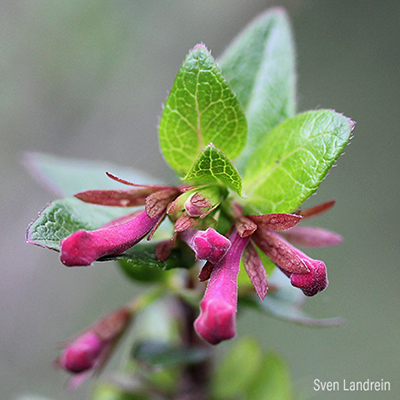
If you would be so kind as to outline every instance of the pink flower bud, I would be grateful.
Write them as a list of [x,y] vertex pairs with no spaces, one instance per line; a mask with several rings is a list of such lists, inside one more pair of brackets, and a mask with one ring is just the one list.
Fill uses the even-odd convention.
[[73,389],[78,386],[95,371],[101,368],[109,358],[115,346],[131,322],[132,316],[132,311],[127,308],[121,308],[115,310],[96,322],[82,333],[68,341],[69,343],[55,362],[55,365],[62,368],[68,372],[73,373],[74,376],[69,383],[69,388]]
[[250,237],[242,238],[235,229],[230,238],[232,245],[223,259],[216,264],[212,271],[208,285],[203,299],[200,304],[201,312],[195,323],[195,328],[198,333],[203,339],[212,344],[217,344],[224,340],[228,340],[235,336],[236,332],[237,290],[237,278],[239,271],[240,260],[244,249],[248,243]]
[[117,255],[122,253],[143,239],[157,223],[161,217],[162,213],[153,218],[149,217],[145,210],[132,219],[120,224],[112,225],[93,231],[80,230],[63,239],[60,244],[61,250],[61,254],[60,258],[62,263],[68,266],[89,266],[100,257],[107,256]]
[[207,230],[203,231],[193,229],[189,229],[181,233],[180,236],[192,249],[195,253],[197,258],[200,260],[206,260],[214,264],[218,263],[225,255],[231,246],[230,240],[216,231],[212,228],[208,228]]
[[73,373],[80,373],[93,368],[101,353],[104,343],[94,332],[87,332],[65,348],[64,352],[59,360],[59,365],[66,370]]
[[328,285],[325,263],[319,260],[314,260],[298,250],[296,251],[304,261],[309,268],[310,272],[305,274],[291,274],[290,276],[291,284],[296,287],[300,288],[306,296],[314,296],[319,292],[324,290]]

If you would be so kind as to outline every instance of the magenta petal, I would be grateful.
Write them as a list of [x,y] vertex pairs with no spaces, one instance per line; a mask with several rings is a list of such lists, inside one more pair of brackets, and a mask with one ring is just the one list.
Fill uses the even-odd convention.
[[263,301],[267,293],[268,289],[268,281],[266,271],[262,262],[258,254],[256,249],[251,242],[250,242],[245,249],[243,255],[244,266],[249,277],[261,301]]
[[87,266],[91,264],[100,257],[120,254],[134,245],[144,238],[158,221],[162,214],[154,218],[149,218],[145,210],[134,218],[124,223],[103,228],[93,231],[80,230],[63,239],[60,244],[61,250],[61,254],[60,258],[62,263],[68,266]]
[[286,232],[281,233],[287,240],[297,246],[314,247],[320,247],[331,246],[336,245],[342,242],[342,237],[338,234],[322,228],[305,226],[297,226]]
[[235,336],[236,332],[237,290],[237,277],[239,270],[240,259],[244,249],[248,243],[249,238],[241,238],[235,229],[230,238],[232,245],[223,259],[214,267],[203,299],[200,304],[201,312],[195,323],[195,329],[202,338],[212,344],[217,344],[224,340],[228,340]]

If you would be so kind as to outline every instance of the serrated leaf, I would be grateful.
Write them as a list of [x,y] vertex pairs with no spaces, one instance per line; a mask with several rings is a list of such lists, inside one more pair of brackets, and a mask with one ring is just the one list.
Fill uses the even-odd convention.
[[245,112],[248,124],[248,140],[245,149],[236,162],[240,172],[244,171],[248,160],[253,152],[258,146],[260,141],[274,126],[295,114],[296,99],[295,88],[296,84],[295,65],[295,52],[289,20],[284,9],[280,8],[273,8],[258,17],[243,30],[226,50],[219,60],[222,71],[236,94]]
[[255,376],[252,384],[247,391],[246,400],[292,400],[292,386],[290,374],[286,363],[279,355],[274,352],[269,352],[264,359],[261,367]]
[[224,359],[217,365],[212,377],[211,385],[212,399],[219,399],[223,400],[234,399],[243,394],[248,387],[252,382],[255,374],[260,366],[262,357],[262,351],[259,344],[253,339],[245,336],[235,343],[233,347]]
[[243,181],[243,185],[246,195],[248,210],[263,214],[275,212],[291,212],[297,209],[310,195],[314,193],[349,141],[353,125],[352,121],[342,115],[330,110],[318,110],[305,112],[285,121],[273,129],[259,145],[249,162]]
[[242,187],[242,179],[230,160],[218,149],[213,144],[209,144],[204,150],[192,166],[187,175],[182,179],[188,182],[195,184],[206,184],[215,183],[224,185],[241,195]]
[[161,149],[166,160],[179,175],[185,175],[206,145],[212,142],[231,159],[237,157],[245,146],[247,131],[247,122],[244,114],[235,95],[226,81],[209,52],[203,45],[197,45],[189,54],[180,69],[165,105],[159,126],[159,135]]
[[42,153],[25,153],[23,160],[24,164],[28,170],[35,178],[40,183],[49,188],[58,195],[65,196],[71,196],[76,193],[91,189],[119,189],[127,187],[106,176],[105,172],[111,172],[132,182],[143,184],[155,184],[160,183],[158,180],[143,172],[131,168],[118,166],[108,162],[84,160],[66,158]]
[[57,200],[51,203],[41,212],[36,220],[29,226],[27,234],[27,241],[29,243],[56,250],[59,250],[59,244],[61,240],[79,229],[94,230],[110,221],[123,215],[132,212],[133,209],[125,208],[104,207],[85,203],[75,198],[64,198],[66,199]]

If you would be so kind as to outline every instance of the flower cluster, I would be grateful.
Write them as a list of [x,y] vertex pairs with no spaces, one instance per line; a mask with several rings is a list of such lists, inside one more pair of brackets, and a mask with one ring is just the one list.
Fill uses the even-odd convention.
[[[328,284],[325,264],[321,261],[312,259],[291,244],[316,247],[333,245],[341,242],[341,237],[335,233],[319,228],[296,226],[300,221],[326,211],[333,206],[334,200],[311,208],[291,213],[277,213],[262,215],[244,215],[241,207],[227,196],[226,190],[216,185],[194,187],[188,186],[177,187],[133,184],[109,174],[115,180],[133,186],[129,189],[119,190],[92,190],[79,193],[75,196],[83,201],[96,204],[124,207],[144,205],[145,209],[114,220],[95,231],[79,230],[61,241],[61,261],[68,266],[87,266],[103,256],[115,256],[122,253],[146,237],[149,241],[166,215],[174,224],[174,234],[171,240],[157,243],[156,256],[159,261],[165,261],[178,241],[183,241],[193,250],[198,260],[205,260],[199,275],[199,281],[209,281],[200,306],[201,312],[195,323],[196,332],[211,345],[235,337],[237,304],[237,279],[241,259],[258,296],[263,300],[268,292],[267,274],[259,255],[259,250],[270,258],[289,279],[293,286],[301,289],[306,296],[312,296],[325,289]],[[95,343],[93,352],[87,356],[86,364],[96,359],[101,346],[92,334],[81,338],[80,346],[86,346],[86,342]],[[221,233],[216,230],[218,216],[223,211],[231,224],[229,231]]]

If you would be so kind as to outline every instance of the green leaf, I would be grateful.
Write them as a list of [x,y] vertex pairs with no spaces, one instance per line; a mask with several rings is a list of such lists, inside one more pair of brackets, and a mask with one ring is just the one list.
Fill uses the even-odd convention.
[[240,171],[244,171],[248,160],[263,138],[274,126],[295,114],[296,97],[295,92],[296,81],[295,70],[295,52],[289,20],[284,9],[280,8],[273,8],[258,17],[245,28],[226,50],[219,60],[222,71],[236,94],[245,112],[248,124],[248,141],[245,149],[236,163]]
[[166,271],[176,268],[191,268],[194,264],[195,258],[194,253],[187,248],[183,248],[179,247],[172,250],[167,260],[160,262],[156,258],[155,253],[156,245],[153,243],[139,243],[122,254],[114,257],[104,258],[100,260],[109,260],[114,259],[118,260],[120,266],[123,272],[130,278],[135,281],[147,283],[166,280],[171,275],[166,273]]
[[189,54],[180,69],[165,105],[159,126],[159,134],[161,149],[166,160],[179,175],[185,175],[206,145],[212,142],[231,159],[238,156],[245,146],[247,131],[247,122],[244,114],[235,95],[226,81],[209,52],[203,45],[197,45]]
[[233,347],[223,361],[217,365],[212,378],[211,387],[213,399],[235,399],[244,392],[253,381],[254,375],[257,371],[261,363],[261,349],[257,341],[251,338],[245,337],[236,342]]
[[39,217],[28,227],[27,238],[28,243],[34,244],[51,249],[58,250],[60,241],[74,232],[81,229],[90,230],[94,230],[108,222],[125,214],[132,212],[132,209],[127,209],[112,207],[107,207],[94,205],[82,202],[75,198],[66,198],[61,200],[57,200],[53,202],[39,214]]
[[43,153],[26,153],[23,158],[23,162],[28,170],[40,183],[54,191],[57,195],[66,196],[70,196],[81,191],[92,189],[119,189],[127,187],[106,176],[105,172],[110,172],[117,176],[135,183],[148,184],[157,184],[161,182],[143,172],[105,162],[65,158]]
[[269,352],[264,358],[262,366],[254,377],[252,385],[248,388],[247,393],[246,400],[292,400],[292,387],[291,378],[286,363],[275,352]]
[[174,344],[161,341],[147,340],[135,344],[131,352],[132,357],[137,361],[141,361],[151,366],[156,366],[165,368],[168,367],[173,367],[181,365],[190,365],[205,361],[210,355],[208,348],[198,346],[194,346],[187,348]]
[[349,141],[351,135],[353,124],[348,118],[331,110],[318,110],[305,112],[285,121],[273,129],[259,145],[249,162],[243,181],[243,186],[245,191],[248,211],[265,214],[275,212],[294,212],[309,196],[315,192],[328,171],[342,152]]
[[242,180],[239,174],[229,159],[218,149],[213,144],[209,144],[204,150],[192,166],[187,175],[182,179],[195,184],[206,184],[215,183],[224,185],[241,195],[242,187]]

